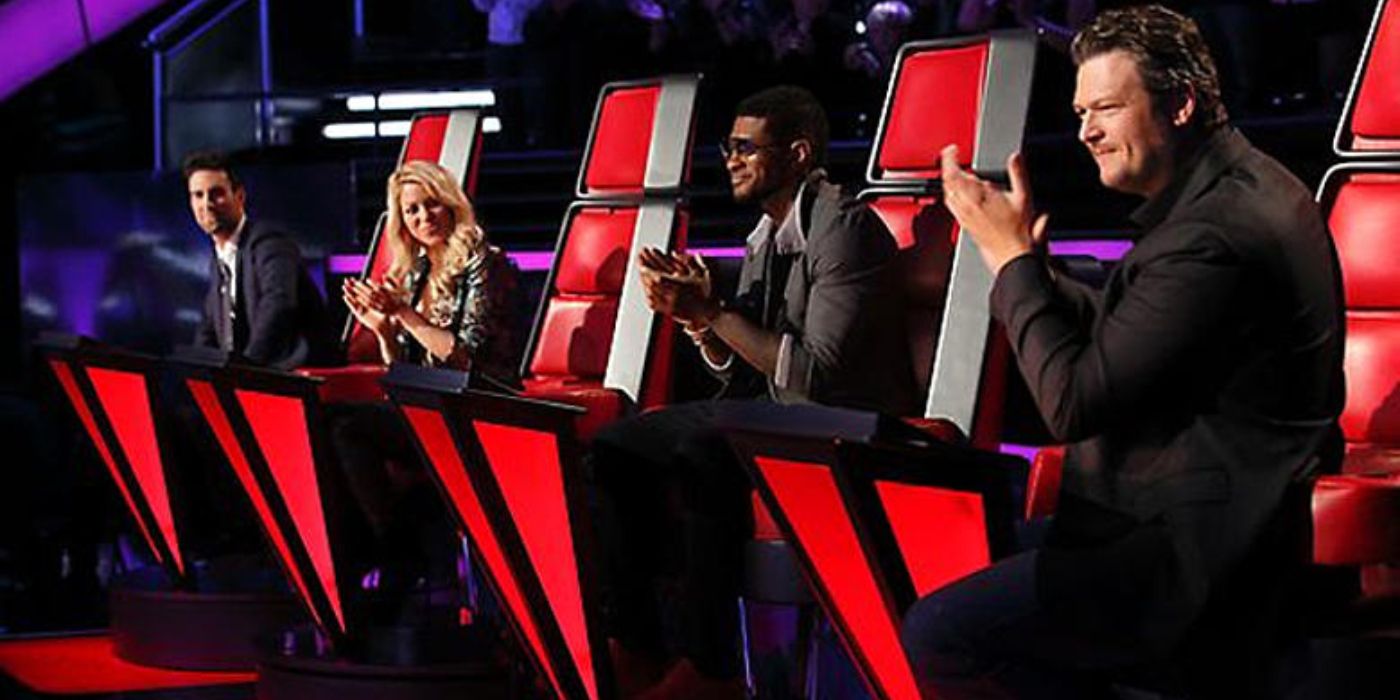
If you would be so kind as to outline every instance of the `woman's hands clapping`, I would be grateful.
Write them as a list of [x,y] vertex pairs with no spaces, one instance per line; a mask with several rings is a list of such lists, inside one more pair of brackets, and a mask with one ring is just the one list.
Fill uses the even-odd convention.
[[351,314],[363,325],[383,339],[393,332],[395,318],[407,308],[398,288],[390,278],[378,283],[370,280],[347,279],[342,286],[342,297]]

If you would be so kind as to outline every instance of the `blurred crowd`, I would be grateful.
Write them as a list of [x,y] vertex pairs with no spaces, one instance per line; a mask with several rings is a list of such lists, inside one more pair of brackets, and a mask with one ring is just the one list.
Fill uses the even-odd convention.
[[[1133,3],[1097,0],[471,0],[488,19],[486,70],[500,97],[498,109],[504,121],[521,127],[504,129],[502,135],[512,147],[576,146],[588,126],[598,86],[609,80],[678,71],[704,72],[711,104],[730,105],[741,96],[773,83],[796,83],[814,91],[831,112],[835,138],[870,138],[897,51],[904,42],[1021,26],[1034,29],[1049,49],[1064,51],[1075,30],[1101,9]],[[1197,20],[1218,58],[1227,99],[1235,114],[1331,108],[1344,91],[1373,6],[1370,0],[1185,0],[1169,3]],[[726,110],[716,110],[715,124],[702,124],[702,133],[709,133],[727,118]]]

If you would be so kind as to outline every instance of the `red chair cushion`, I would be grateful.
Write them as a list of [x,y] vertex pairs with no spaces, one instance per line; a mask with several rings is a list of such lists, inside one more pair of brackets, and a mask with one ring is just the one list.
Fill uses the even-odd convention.
[[1396,275],[1396,265],[1400,258],[1400,185],[1400,173],[1356,173],[1349,176],[1339,187],[1331,204],[1328,223],[1336,244],[1342,268],[1347,307],[1353,309],[1400,309],[1400,275]]
[[449,113],[422,116],[413,120],[411,130],[404,143],[401,164],[416,160],[423,160],[435,163],[439,161],[449,122]]
[[530,367],[530,375],[540,378],[581,379],[598,380],[603,376],[607,365],[616,315],[618,300],[614,297],[580,297],[562,295],[549,300],[536,344],[536,351]]
[[879,148],[877,163],[885,179],[933,179],[939,176],[939,153],[949,143],[958,144],[961,164],[971,165],[985,77],[989,45],[986,41],[964,47],[933,49],[907,57],[901,66]]
[[1347,399],[1340,421],[1344,435],[1349,442],[1374,443],[1386,445],[1400,445],[1400,310],[1387,312],[1353,312],[1348,314],[1345,363],[1344,361]]
[[1312,499],[1313,525],[1313,559],[1316,563],[1330,565],[1360,565],[1387,562],[1400,562],[1400,475],[1392,474],[1374,475],[1347,474],[1321,477],[1314,488]]
[[636,207],[589,207],[578,210],[570,220],[562,257],[558,264],[553,289],[566,294],[593,294],[620,295],[622,289],[638,211]]
[[1342,474],[1371,474],[1400,473],[1400,446],[1385,446],[1369,444],[1348,444],[1346,453],[1342,463]]
[[659,85],[615,89],[604,96],[585,170],[584,183],[587,192],[612,194],[637,193],[642,191],[651,143],[656,108],[661,89]]

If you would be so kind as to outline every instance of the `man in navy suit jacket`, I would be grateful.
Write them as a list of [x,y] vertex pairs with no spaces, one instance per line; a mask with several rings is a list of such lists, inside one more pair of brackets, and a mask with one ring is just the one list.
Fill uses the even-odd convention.
[[302,266],[299,248],[288,235],[268,225],[249,221],[246,212],[246,191],[222,153],[195,153],[186,158],[182,169],[195,222],[213,239],[215,256],[210,260],[211,281],[194,341],[196,345],[222,348],[258,364],[279,369],[328,364],[333,350],[323,299]]

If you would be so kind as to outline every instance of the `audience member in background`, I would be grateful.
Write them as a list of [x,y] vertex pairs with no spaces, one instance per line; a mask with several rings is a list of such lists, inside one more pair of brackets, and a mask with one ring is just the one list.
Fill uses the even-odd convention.
[[845,53],[845,64],[848,69],[866,76],[883,89],[899,49],[905,43],[908,30],[914,19],[913,10],[902,0],[882,0],[872,6],[865,16],[865,40],[849,45]]
[[502,123],[501,138],[507,146],[517,148],[528,144],[529,131],[524,121],[523,98],[528,94],[535,94],[527,86],[527,81],[534,79],[526,73],[527,59],[524,37],[525,22],[530,12],[544,0],[472,0],[474,7],[488,15],[486,70],[496,96],[496,111]]
[[811,90],[829,110],[833,100],[840,97],[841,53],[853,34],[853,22],[847,15],[832,9],[830,0],[790,0],[790,7],[783,10],[769,32],[768,36],[774,68],[772,79],[778,83],[800,85]]
[[202,152],[187,156],[182,169],[194,220],[212,239],[215,254],[210,261],[210,282],[194,345],[224,349],[257,364],[278,369],[330,364],[334,352],[323,298],[302,265],[299,247],[289,235],[264,223],[250,220],[247,214],[247,192],[223,153]]
[[[388,178],[386,239],[393,257],[382,284],[367,280],[346,280],[342,297],[353,317],[372,332],[382,360],[471,371],[471,382],[494,388],[515,387],[519,346],[517,329],[517,273],[504,252],[488,243],[471,204],[451,174],[433,162],[410,161]],[[426,479],[409,437],[388,405],[378,403],[329,406],[332,440],[351,490],[377,551],[361,552],[361,561],[388,576],[383,586],[412,585],[412,577],[425,573],[422,540],[426,512],[437,516],[442,508]]]
[[914,20],[913,12],[903,0],[881,0],[873,5],[866,14],[864,39],[847,46],[843,55],[845,80],[844,87],[856,118],[841,125],[852,135],[862,138],[872,138],[886,93],[893,66],[900,48],[906,41]]

